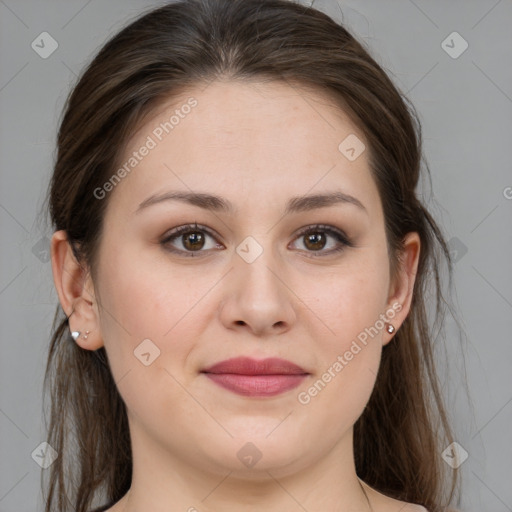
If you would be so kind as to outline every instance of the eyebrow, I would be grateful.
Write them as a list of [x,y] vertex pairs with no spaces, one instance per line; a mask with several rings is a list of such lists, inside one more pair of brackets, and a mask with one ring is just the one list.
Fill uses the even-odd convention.
[[[140,203],[135,213],[139,213],[144,209],[152,205],[168,201],[181,201],[211,211],[233,214],[237,211],[231,202],[219,196],[205,193],[190,192],[182,191],[171,191],[165,193],[152,195]],[[302,196],[292,197],[287,202],[284,214],[298,213],[340,204],[350,204],[369,214],[364,205],[356,198],[340,191],[333,191],[333,192]]]

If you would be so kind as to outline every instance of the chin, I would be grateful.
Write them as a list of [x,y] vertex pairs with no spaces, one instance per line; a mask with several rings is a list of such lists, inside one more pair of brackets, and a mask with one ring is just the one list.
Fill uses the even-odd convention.
[[[203,445],[204,457],[209,459],[211,465],[215,466],[223,472],[230,471],[234,477],[256,481],[261,480],[268,480],[270,472],[274,476],[286,476],[294,473],[314,462],[315,455],[309,442],[305,442],[305,436],[298,436],[298,432],[288,430],[284,428],[277,434],[280,427],[276,428],[279,423],[273,420],[271,429],[267,428],[269,422],[259,423],[260,427],[259,432],[256,424],[252,424],[251,428],[228,429],[234,437],[230,439],[227,435],[220,439],[209,439],[215,444],[207,446]],[[320,452],[317,447],[316,452]]]

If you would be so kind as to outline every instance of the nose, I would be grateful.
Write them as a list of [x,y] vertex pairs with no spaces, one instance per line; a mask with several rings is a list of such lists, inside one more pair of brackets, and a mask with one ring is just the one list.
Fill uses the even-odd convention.
[[222,302],[220,316],[222,322],[226,328],[249,332],[260,337],[278,334],[288,331],[293,325],[296,319],[296,313],[294,305],[297,301],[290,285],[286,283],[286,273],[283,265],[270,249],[265,249],[254,261],[248,262],[237,253],[233,254],[233,267],[226,277],[227,281],[224,289],[225,295]]

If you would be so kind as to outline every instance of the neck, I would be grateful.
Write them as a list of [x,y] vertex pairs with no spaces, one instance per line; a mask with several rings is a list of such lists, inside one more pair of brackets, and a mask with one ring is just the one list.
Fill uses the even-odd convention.
[[179,457],[168,453],[160,446],[152,445],[148,437],[140,435],[134,436],[133,449],[133,475],[131,489],[111,512],[133,512],[150,509],[154,512],[167,512],[171,509],[192,512],[212,512],[220,510],[224,512],[251,512],[255,509],[271,512],[294,512],[298,510],[317,511],[337,511],[348,510],[373,511],[364,487],[356,476],[352,445],[352,429],[344,438],[326,454],[314,461],[291,461],[285,465],[264,466],[263,459],[249,471],[226,467],[213,468],[206,464],[197,464],[188,457]]

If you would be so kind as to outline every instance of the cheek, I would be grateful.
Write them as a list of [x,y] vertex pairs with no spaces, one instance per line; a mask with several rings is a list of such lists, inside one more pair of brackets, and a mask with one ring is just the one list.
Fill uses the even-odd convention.
[[195,280],[192,287],[187,271],[170,265],[163,254],[155,257],[155,251],[141,250],[134,244],[125,243],[119,251],[115,250],[112,242],[104,247],[104,264],[100,274],[100,280],[104,307],[106,311],[106,321],[124,337],[127,333],[135,339],[152,337],[160,339],[173,328],[176,324],[200,299],[208,287],[204,280]]
[[[133,420],[137,423],[147,424],[146,418],[155,416],[155,409],[159,411],[153,434],[156,438],[162,431],[174,432],[174,427],[170,428],[174,415],[193,423],[194,405],[181,385],[184,377],[176,369],[183,368],[194,338],[191,325],[187,314],[206,292],[208,287],[204,285],[205,290],[189,288],[183,275],[171,275],[155,264],[145,264],[141,257],[124,250],[110,260],[100,274],[102,306],[101,318],[101,328],[114,380]],[[179,438],[179,430],[176,426],[176,434]]]
[[142,367],[139,355],[149,353],[146,359],[153,359],[165,368],[183,367],[188,353],[192,350],[195,337],[193,329],[200,330],[199,318],[204,323],[210,321],[204,307],[204,298],[219,279],[218,275],[201,274],[200,279],[193,267],[185,268],[173,267],[166,261],[165,256],[144,260],[143,252],[124,247],[122,251],[114,251],[111,243],[105,248],[104,266],[100,269],[99,278],[101,297],[100,320],[105,346],[112,364],[112,370],[116,379],[122,377],[129,369]]
[[365,334],[370,330],[372,334],[371,338],[377,337],[373,328],[376,324],[381,336],[383,325],[379,318],[386,308],[388,280],[385,266],[377,263],[376,259],[361,258],[361,261],[317,282],[312,292],[316,298],[311,303],[315,305],[310,309],[316,312],[327,328],[325,339],[329,341],[330,353],[348,350],[353,339],[364,340]]
[[[339,319],[334,326],[336,336],[330,335],[322,339],[316,348],[318,352],[317,365],[318,372],[309,379],[306,385],[298,389],[297,400],[304,407],[308,418],[312,419],[318,429],[323,429],[328,423],[333,430],[328,434],[337,438],[350,429],[361,415],[372,393],[379,367],[382,347],[382,330],[375,329],[375,318],[367,312],[358,315],[351,307],[341,311],[340,315],[347,315],[347,320]],[[369,309],[369,305],[365,304],[361,309]]]
[[324,421],[327,419],[336,425],[339,433],[344,431],[354,423],[361,414],[372,392],[380,362],[384,324],[378,316],[385,312],[388,284],[385,264],[381,264],[376,250],[375,256],[368,258],[361,258],[351,266],[317,283],[312,290],[316,297],[311,308],[323,322],[313,319],[311,339],[317,340],[315,348],[318,373],[304,386],[299,390],[298,401],[306,407],[311,413]]

